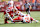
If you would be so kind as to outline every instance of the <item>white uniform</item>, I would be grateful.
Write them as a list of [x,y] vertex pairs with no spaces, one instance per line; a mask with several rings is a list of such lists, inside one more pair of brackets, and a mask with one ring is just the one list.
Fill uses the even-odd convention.
[[18,16],[23,16],[23,13],[19,12],[21,11],[16,11],[16,14],[18,14]]
[[27,16],[25,17],[23,17],[23,22],[30,22],[29,17]]
[[9,6],[12,10],[13,8],[13,3],[15,2],[11,1],[8,1]]
[[[21,11],[16,11],[16,15],[17,13],[19,17],[19,15],[23,18],[23,22],[29,22],[30,20],[29,15],[25,16],[27,15],[20,12]],[[22,17],[23,16],[25,17]]]
[[[29,19],[30,16],[22,13],[19,11],[17,11],[18,15],[19,17],[19,15],[23,18],[23,22],[30,22],[30,17]],[[23,16],[25,17],[22,17]]]
[[19,12],[19,14],[21,17],[24,16],[23,13]]
[[26,18],[26,14],[21,13],[23,12],[18,11],[14,12],[19,15],[17,16],[22,16],[20,17],[25,16]]

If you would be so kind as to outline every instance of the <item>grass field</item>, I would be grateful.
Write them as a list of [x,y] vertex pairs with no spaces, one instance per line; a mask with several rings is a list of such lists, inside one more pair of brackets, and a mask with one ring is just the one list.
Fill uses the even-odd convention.
[[[22,24],[24,23],[19,23],[11,24],[13,23],[5,24],[4,23],[3,11],[2,14],[0,11],[0,27],[40,27],[40,11],[34,11],[32,12],[31,13],[31,17],[32,17],[37,20],[39,20],[39,23],[28,23],[28,24],[26,23]],[[26,14],[26,12],[22,12],[25,14]],[[10,20],[9,22],[11,22]],[[16,17],[16,16],[15,15],[15,17]]]

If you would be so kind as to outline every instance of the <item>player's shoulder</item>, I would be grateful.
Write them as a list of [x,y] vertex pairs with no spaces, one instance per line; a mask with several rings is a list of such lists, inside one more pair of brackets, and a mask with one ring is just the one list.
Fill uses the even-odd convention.
[[27,4],[30,5],[30,3]]

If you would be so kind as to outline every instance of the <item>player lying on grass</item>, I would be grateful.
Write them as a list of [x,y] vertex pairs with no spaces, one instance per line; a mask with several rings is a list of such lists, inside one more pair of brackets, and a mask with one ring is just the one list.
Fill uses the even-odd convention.
[[[18,22],[19,21],[20,22],[21,20],[19,21],[19,19],[22,19],[22,21],[26,22],[25,21],[28,22],[29,21],[30,22],[31,19],[31,23],[33,21],[37,22],[38,21],[33,19],[32,17],[31,18],[29,14],[27,15],[22,13],[23,13],[17,10],[14,11],[16,15],[20,16],[21,17],[15,18],[14,22],[15,22],[15,20]],[[28,19],[28,20],[27,19]],[[26,20],[27,20],[27,21]]]
[[28,15],[27,17],[18,17],[14,19],[13,19],[12,23],[18,22],[29,23],[30,23],[30,21],[31,19],[31,24],[33,20],[34,21],[37,22],[35,23],[39,22],[31,17],[30,18],[30,19],[29,19]]

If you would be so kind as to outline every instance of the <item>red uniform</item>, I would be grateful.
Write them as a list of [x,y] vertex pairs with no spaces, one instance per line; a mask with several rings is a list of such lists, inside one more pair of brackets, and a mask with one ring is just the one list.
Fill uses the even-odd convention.
[[[13,18],[13,22],[18,22],[23,21],[23,18],[22,17],[18,17],[14,19]],[[30,19],[31,20],[33,21],[33,18],[31,16]],[[27,21],[26,21],[26,22],[30,23]]]
[[22,18],[20,17],[18,17],[12,20],[15,20],[12,22],[18,22],[22,21]]
[[[11,16],[13,17],[13,11],[8,12],[10,15]],[[5,16],[6,12],[6,10],[4,13]]]
[[[13,11],[10,11],[10,9],[6,10],[5,12],[4,13],[5,16],[6,12],[7,11],[7,13],[9,13],[12,18],[13,16]],[[5,23],[9,23],[7,21],[7,17],[5,20]]]

